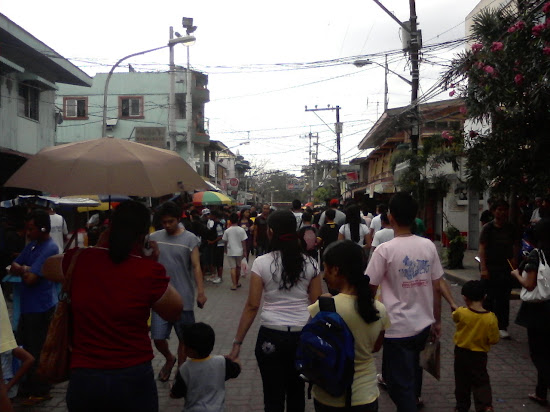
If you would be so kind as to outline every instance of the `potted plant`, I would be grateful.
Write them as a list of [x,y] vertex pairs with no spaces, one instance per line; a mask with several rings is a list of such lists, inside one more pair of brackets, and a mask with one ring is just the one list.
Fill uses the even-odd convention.
[[450,269],[464,269],[463,262],[464,252],[466,244],[465,238],[461,235],[459,230],[453,226],[449,226],[446,230],[446,234],[449,241],[449,245],[447,249],[447,263],[446,267]]

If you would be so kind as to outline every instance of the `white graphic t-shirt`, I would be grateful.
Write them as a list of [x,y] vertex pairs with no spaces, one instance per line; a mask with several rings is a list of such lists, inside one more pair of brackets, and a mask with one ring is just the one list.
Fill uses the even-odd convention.
[[430,240],[414,235],[395,238],[378,246],[375,250],[366,269],[366,273],[370,278],[371,285],[381,285],[381,301],[386,306],[391,322],[391,326],[386,332],[385,336],[389,338],[400,338],[414,336],[435,322],[433,314],[433,298],[432,281],[440,278],[444,273],[435,245]]

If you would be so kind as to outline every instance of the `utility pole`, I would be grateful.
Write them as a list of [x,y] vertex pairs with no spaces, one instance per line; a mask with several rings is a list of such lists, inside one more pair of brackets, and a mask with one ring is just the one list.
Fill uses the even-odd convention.
[[337,148],[337,165],[336,170],[337,192],[337,196],[339,199],[341,195],[340,180],[341,159],[340,150],[340,146],[341,134],[343,130],[343,126],[340,120],[340,106],[323,108],[319,108],[315,107],[314,109],[308,109],[306,105],[305,110],[306,112],[310,111],[313,112],[331,110],[329,111],[336,110],[336,118],[335,129]]
[[[405,30],[410,36],[410,44],[408,48],[411,58],[411,68],[412,82],[410,82],[412,88],[411,93],[412,119],[411,117],[411,134],[410,138],[411,142],[411,148],[414,154],[416,154],[418,150],[419,134],[419,112],[417,98],[418,100],[419,78],[419,54],[420,44],[419,37],[420,34],[417,28],[417,20],[415,0],[409,0],[410,17],[409,24],[403,23],[378,0],[372,0],[381,8]],[[386,64],[386,71],[387,69],[387,62]]]
[[189,47],[187,47],[187,57],[186,80],[186,101],[185,105],[186,111],[186,121],[187,129],[186,127],[187,137],[187,151],[189,162],[188,162],[196,172],[196,166],[194,156],[193,144],[192,139],[194,133],[193,120],[192,92],[193,88],[192,85],[192,81],[193,75],[190,69],[190,64]]
[[413,116],[411,128],[411,147],[414,154],[416,154],[418,150],[419,134],[419,111],[417,99],[418,99],[419,79],[419,38],[417,28],[417,21],[415,0],[409,0],[410,8],[410,32],[411,38],[410,49],[412,72],[412,80],[411,103],[413,107]]
[[[316,146],[315,155],[314,175],[314,179],[313,177],[314,182],[314,186],[317,186],[318,179],[317,172],[318,153],[319,149],[319,135],[320,134],[316,133],[316,142],[313,144]],[[314,200],[312,197],[312,201]]]
[[388,71],[389,73],[388,64],[388,56],[386,53],[385,58],[385,68],[384,66],[385,72],[385,77],[384,106],[384,111],[385,113],[388,109]]
[[[169,50],[169,60],[170,80],[169,87],[170,85],[169,96],[169,110],[168,135],[169,149],[176,152],[176,137],[177,133],[176,128],[176,123],[175,119],[176,115],[175,90],[175,76],[174,47],[170,45]],[[169,31],[170,40],[174,40],[174,30],[171,25]]]

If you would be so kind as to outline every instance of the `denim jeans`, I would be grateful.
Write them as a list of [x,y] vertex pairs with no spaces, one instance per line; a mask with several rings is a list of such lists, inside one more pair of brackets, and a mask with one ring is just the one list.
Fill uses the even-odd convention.
[[147,362],[142,364],[127,368],[106,370],[102,369],[77,368],[72,370],[66,397],[68,411],[87,412],[94,412],[98,411],[107,412],[158,412],[158,393],[151,362]]
[[419,357],[420,353],[424,348],[429,335],[430,327],[426,327],[422,332],[414,336],[403,338],[385,338],[383,344],[383,353],[382,372],[388,388],[388,392],[392,400],[397,407],[397,412],[416,412],[417,408],[417,398],[420,397],[422,385],[422,369],[419,364]]
[[51,385],[36,375],[36,371],[39,365],[39,361],[41,352],[46,339],[50,323],[55,311],[56,305],[45,312],[29,313],[21,314],[17,332],[17,341],[22,346],[36,359],[20,386],[20,392],[26,396],[44,396],[50,393]]
[[301,332],[286,332],[273,330],[262,326],[259,331],[255,349],[255,353],[262,378],[264,397],[265,412],[284,412],[286,398],[287,412],[303,412],[305,408],[304,381],[300,378],[295,366],[295,356],[299,337]]

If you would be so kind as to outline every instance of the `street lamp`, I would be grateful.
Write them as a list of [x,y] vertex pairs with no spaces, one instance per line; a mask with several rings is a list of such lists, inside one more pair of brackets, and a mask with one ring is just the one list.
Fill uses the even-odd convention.
[[129,58],[136,56],[141,55],[168,47],[169,46],[162,46],[156,48],[147,50],[129,55],[124,57],[115,63],[112,67],[106,79],[105,83],[103,99],[103,112],[102,133],[102,137],[106,137],[107,107],[107,96],[109,84],[111,78],[114,71],[119,65],[123,61]]
[[[131,54],[122,58],[115,63],[112,67],[108,74],[105,82],[103,98],[102,137],[106,137],[107,117],[107,100],[109,83],[113,73],[116,68],[125,60],[135,56],[141,55],[162,49],[168,47],[172,48],[173,44],[194,42],[195,38],[192,36],[186,36],[180,38],[171,40],[168,45],[162,46],[155,48]],[[173,63],[172,61],[171,66],[172,68]]]
[[246,141],[231,147],[228,147],[222,150],[218,151],[216,151],[215,158],[215,172],[214,176],[215,180],[215,184],[218,185],[218,170],[219,158],[219,154],[222,153],[226,152],[232,149],[243,145],[247,145],[250,144],[250,141]]
[[385,57],[385,66],[375,61],[369,60],[357,60],[352,63],[357,67],[361,67],[372,64],[375,64],[385,69],[385,82],[384,105],[384,111],[387,111],[388,107],[388,87],[387,76],[389,72],[397,76],[402,80],[411,86],[414,84],[409,80],[393,70],[389,69],[387,59],[387,54]]

